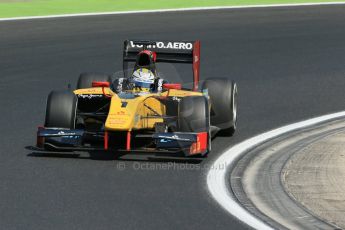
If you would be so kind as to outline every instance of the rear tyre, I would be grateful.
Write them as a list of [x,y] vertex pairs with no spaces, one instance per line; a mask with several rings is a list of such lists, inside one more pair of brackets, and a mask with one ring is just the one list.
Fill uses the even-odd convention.
[[78,80],[77,85],[77,89],[93,88],[92,87],[92,82],[95,81],[100,81],[111,82],[111,78],[110,75],[99,73],[81,73]]
[[210,123],[210,113],[209,108],[208,101],[205,97],[201,96],[189,96],[191,97],[186,97],[181,100],[179,104],[178,123],[178,130],[181,132],[194,132],[198,133],[203,132],[208,132],[208,136],[209,138],[208,143],[208,147],[207,151],[204,156],[208,154],[211,150],[211,146]]
[[65,128],[74,129],[75,127],[76,110],[77,104],[77,99],[74,93],[70,91],[52,91],[49,95],[47,101],[46,113],[45,120],[45,127],[61,128]]
[[237,96],[238,92],[237,89],[237,85],[235,82],[228,79],[218,78],[209,79],[204,82],[202,87],[203,91],[207,89],[210,98],[211,108],[211,125],[220,128],[221,130],[219,134],[228,136],[232,136],[235,132],[237,127],[237,120],[238,116],[237,111]]
[[237,127],[237,97],[238,93],[237,88],[237,84],[233,82],[232,93],[231,108],[232,106],[232,115],[233,123],[231,127],[227,129],[222,130],[221,133],[222,134],[223,134],[226,136],[233,136],[236,131]]

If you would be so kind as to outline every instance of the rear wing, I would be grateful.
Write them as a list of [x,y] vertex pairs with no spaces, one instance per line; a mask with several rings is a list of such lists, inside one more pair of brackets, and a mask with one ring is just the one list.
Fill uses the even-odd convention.
[[124,40],[123,61],[123,67],[125,71],[128,66],[128,62],[135,62],[139,52],[146,49],[157,53],[156,62],[179,63],[183,63],[192,64],[193,76],[193,90],[196,91],[198,90],[200,63],[200,41],[162,41],[140,40]]

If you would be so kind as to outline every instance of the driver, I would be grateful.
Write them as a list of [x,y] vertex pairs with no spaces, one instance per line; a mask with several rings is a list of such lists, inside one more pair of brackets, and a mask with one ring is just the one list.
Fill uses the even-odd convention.
[[156,68],[155,64],[156,60],[156,53],[148,50],[142,50],[137,56],[136,62],[132,76],[127,79],[123,78],[117,79],[115,83],[115,87],[116,92],[121,92],[124,90],[133,90],[138,93],[145,92],[149,92],[158,93],[162,92],[163,88],[163,84],[167,82],[160,78],[156,75]]
[[115,89],[117,93],[121,92],[124,90],[133,90],[138,93],[143,93],[148,92],[155,93],[159,93],[163,91],[163,86],[166,82],[165,80],[160,78],[157,76],[150,70],[146,68],[138,68],[133,72],[132,76],[126,79],[127,78],[120,78],[116,80],[115,85],[116,85]]
[[164,80],[158,77],[150,70],[146,68],[138,68],[138,69],[134,71],[130,80],[132,84],[134,89],[139,91],[140,92],[162,92],[164,82],[165,83],[166,83]]
[[131,81],[133,85],[134,89],[138,89],[140,91],[151,91],[151,90],[154,86],[155,81],[155,77],[153,73],[153,72],[148,69],[144,68],[139,68],[133,72]]

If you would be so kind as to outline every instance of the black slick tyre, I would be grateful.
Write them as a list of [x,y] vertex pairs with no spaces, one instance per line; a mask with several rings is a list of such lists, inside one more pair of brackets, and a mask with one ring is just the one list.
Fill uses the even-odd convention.
[[92,83],[93,81],[97,81],[110,82],[111,81],[111,77],[109,75],[100,73],[83,73],[81,74],[80,75],[77,84],[77,88],[75,89],[79,89],[92,88]]
[[222,135],[231,136],[235,133],[237,126],[237,120],[238,116],[237,109],[237,94],[238,96],[237,84],[233,81],[223,78],[211,78],[213,79],[208,79],[203,83],[202,88],[203,90],[207,90],[210,98],[211,108],[211,115],[210,119],[211,121],[211,125],[217,127],[221,130],[220,133]]
[[65,90],[63,91],[52,91],[49,95],[47,101],[45,121],[45,127],[59,128],[63,128],[74,129],[75,127],[76,110],[77,104],[77,98],[74,93],[70,91]]

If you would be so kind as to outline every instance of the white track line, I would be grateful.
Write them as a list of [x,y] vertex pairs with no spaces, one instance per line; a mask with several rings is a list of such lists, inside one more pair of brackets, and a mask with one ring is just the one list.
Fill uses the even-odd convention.
[[228,181],[227,168],[231,166],[236,159],[250,149],[271,139],[286,133],[317,124],[338,118],[345,117],[345,111],[336,113],[310,119],[278,128],[256,136],[246,140],[234,146],[223,153],[218,159],[214,161],[207,175],[207,185],[210,192],[214,199],[229,213],[250,226],[256,229],[272,229],[271,227],[251,214],[233,199],[228,190]]
[[89,16],[112,15],[130,14],[147,13],[153,13],[176,12],[190,11],[209,10],[232,9],[258,8],[279,7],[287,7],[306,6],[310,6],[333,5],[344,5],[345,3],[344,1],[342,2],[331,2],[309,3],[283,4],[277,4],[255,5],[231,6],[225,6],[203,7],[194,7],[186,8],[168,9],[148,10],[126,11],[105,12],[93,13],[88,13],[66,14],[55,15],[41,16],[17,17],[5,18],[0,18],[0,22],[3,21],[26,20],[38,19],[61,18],[74,17]]

